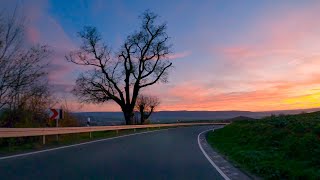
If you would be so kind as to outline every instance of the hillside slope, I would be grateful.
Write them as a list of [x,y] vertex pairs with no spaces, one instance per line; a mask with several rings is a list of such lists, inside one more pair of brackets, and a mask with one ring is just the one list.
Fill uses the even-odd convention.
[[227,157],[236,164],[252,173],[267,179],[291,178],[306,179],[320,179],[320,112],[309,113],[296,115],[289,115],[271,116],[258,121],[237,121],[221,129],[209,133],[207,138],[209,143],[216,149]]

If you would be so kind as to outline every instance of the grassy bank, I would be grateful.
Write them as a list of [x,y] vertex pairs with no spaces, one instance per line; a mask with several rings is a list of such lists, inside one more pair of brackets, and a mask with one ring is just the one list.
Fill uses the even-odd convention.
[[237,121],[218,130],[209,133],[207,139],[210,144],[221,153],[225,155],[231,161],[242,168],[250,172],[266,179],[277,179],[281,178],[290,179],[320,179],[320,111],[314,113],[310,113],[295,115],[284,115],[267,117],[261,120],[253,121]]
[[149,128],[149,130],[145,129],[136,129],[136,131],[132,130],[119,130],[118,133],[115,131],[108,131],[92,132],[91,137],[89,133],[82,133],[70,134],[58,135],[58,141],[56,135],[46,136],[46,143],[44,146],[42,143],[42,136],[32,137],[10,138],[0,138],[0,156],[4,156],[8,155],[15,154],[32,151],[39,150],[56,147],[64,145],[68,145],[86,142],[94,140],[107,138],[119,136],[129,134],[147,131],[158,130],[160,128]]

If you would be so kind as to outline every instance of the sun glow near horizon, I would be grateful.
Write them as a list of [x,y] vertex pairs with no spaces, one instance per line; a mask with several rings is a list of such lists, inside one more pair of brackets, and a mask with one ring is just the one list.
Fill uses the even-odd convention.
[[157,96],[162,100],[158,110],[206,110],[210,111],[221,110],[236,110],[259,111],[314,108],[320,107],[320,24],[314,18],[320,16],[320,1],[279,1],[275,2],[267,1],[219,2],[221,1],[188,2],[183,4],[176,2],[166,1],[162,2],[112,3],[108,6],[103,3],[95,1],[86,2],[76,1],[71,5],[67,2],[61,2],[46,0],[29,3],[23,0],[15,1],[5,1],[0,2],[9,9],[20,3],[23,11],[29,23],[26,32],[27,40],[31,43],[37,42],[50,45],[55,53],[52,59],[52,71],[49,75],[49,79],[56,91],[63,95],[67,94],[70,106],[73,111],[120,111],[119,107],[113,102],[98,105],[88,104],[81,106],[70,94],[76,76],[79,71],[78,67],[66,62],[64,56],[73,49],[80,46],[75,34],[85,25],[90,24],[98,27],[108,44],[112,45],[116,50],[121,44],[123,39],[134,30],[135,23],[139,23],[137,16],[146,9],[150,9],[160,15],[162,19],[168,22],[168,33],[172,40],[174,51],[170,58],[174,64],[174,70],[170,72],[168,84],[159,84],[143,90],[143,92]]

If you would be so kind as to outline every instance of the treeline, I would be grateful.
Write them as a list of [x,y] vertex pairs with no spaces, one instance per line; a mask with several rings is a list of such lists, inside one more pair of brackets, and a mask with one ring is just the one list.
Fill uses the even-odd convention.
[[[48,73],[50,63],[49,59],[52,54],[52,52],[48,46],[39,44],[35,45],[30,45],[26,40],[26,31],[24,19],[18,16],[16,12],[10,15],[0,14],[0,127],[39,127],[54,126],[53,122],[48,122],[48,109],[58,105],[58,101],[55,101],[55,99],[49,83]],[[75,125],[74,120],[73,123],[67,122],[63,123]],[[72,119],[70,115],[66,114],[67,117]]]

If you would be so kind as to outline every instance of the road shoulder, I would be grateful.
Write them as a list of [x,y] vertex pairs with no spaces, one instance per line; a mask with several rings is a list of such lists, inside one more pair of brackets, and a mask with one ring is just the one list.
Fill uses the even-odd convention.
[[217,152],[209,145],[206,139],[206,133],[212,130],[208,130],[199,134],[198,138],[198,142],[201,149],[208,160],[212,165],[226,180],[231,179],[240,179],[242,180],[253,179],[240,170],[232,165],[231,163],[227,161]]

